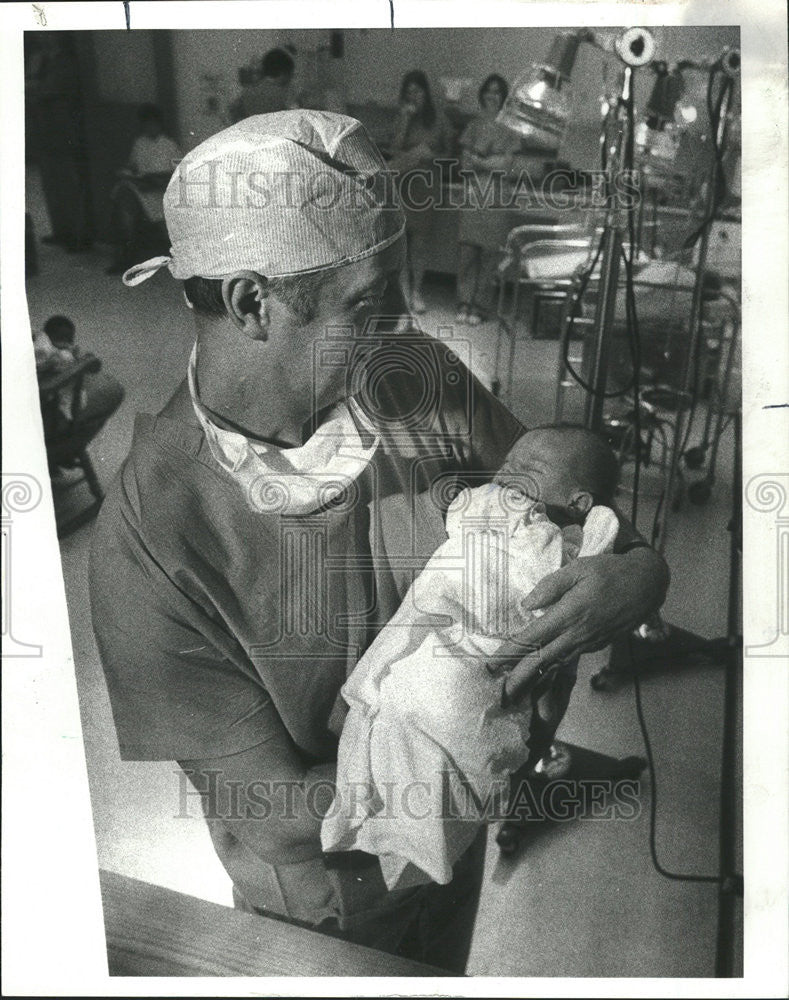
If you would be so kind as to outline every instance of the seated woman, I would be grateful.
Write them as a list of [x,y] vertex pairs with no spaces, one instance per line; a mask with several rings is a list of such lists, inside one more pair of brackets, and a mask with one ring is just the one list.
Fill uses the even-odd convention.
[[[449,125],[444,116],[433,104],[427,76],[421,70],[412,70],[403,77],[400,92],[400,109],[390,147],[392,169],[404,176],[410,171],[432,170],[437,181],[435,159],[447,150],[449,142]],[[401,182],[401,193],[407,221],[408,264],[405,279],[407,299],[410,310],[415,313],[424,313],[423,280],[429,257],[429,249],[432,227],[432,210],[416,207],[430,194],[420,185],[412,185]]]
[[[499,257],[510,228],[510,213],[503,207],[501,198],[497,199],[495,195],[483,206],[472,204],[465,206],[460,215],[459,258],[457,290],[458,306],[456,319],[458,323],[477,325],[493,311],[493,282]],[[469,189],[486,193],[491,183],[492,171],[501,172],[501,197],[505,195],[506,178],[503,174],[511,169],[514,155],[520,149],[520,137],[495,121],[508,92],[507,84],[501,76],[492,73],[481,85],[478,95],[481,111],[467,126],[460,139],[462,170],[476,174],[477,186]]]
[[163,224],[162,195],[182,154],[175,141],[165,134],[161,112],[155,105],[143,104],[138,113],[141,133],[134,142],[127,167],[119,171],[119,180],[112,193],[113,209],[113,229],[116,234],[115,245],[115,259],[107,274],[120,274],[134,263],[134,245],[146,224]]

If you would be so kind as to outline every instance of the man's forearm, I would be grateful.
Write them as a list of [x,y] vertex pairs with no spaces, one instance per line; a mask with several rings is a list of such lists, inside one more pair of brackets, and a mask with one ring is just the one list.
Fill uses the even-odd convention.
[[614,553],[627,556],[629,563],[633,568],[632,572],[647,574],[642,579],[653,577],[662,589],[661,606],[664,601],[670,580],[670,571],[664,558],[654,549],[649,544],[644,537],[616,505],[611,504],[619,523],[619,528],[614,547]]
[[615,543],[614,550],[617,553],[623,552],[636,547],[649,547],[645,539],[630,521],[614,503],[611,507],[616,515],[619,523],[619,529]]
[[652,548],[636,533],[635,540],[641,543],[628,549],[621,554],[621,558],[626,560],[627,574],[636,574],[639,580],[649,580],[653,581],[660,595],[659,601],[651,611],[656,611],[661,607],[665,599],[670,581],[670,570],[665,560],[657,551]]
[[187,761],[179,763],[203,799],[204,812],[208,820],[219,820],[231,834],[262,860],[272,864],[288,864],[312,859],[321,856],[320,835],[321,821],[334,800],[335,763],[329,763],[298,771],[290,768],[278,775],[265,768],[257,769],[247,753],[242,755],[206,761]]

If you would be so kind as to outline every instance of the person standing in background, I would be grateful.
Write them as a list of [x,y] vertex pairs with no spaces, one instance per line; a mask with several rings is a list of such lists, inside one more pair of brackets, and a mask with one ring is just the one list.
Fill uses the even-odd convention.
[[43,31],[33,34],[25,49],[25,96],[27,156],[29,162],[39,168],[46,206],[51,224],[51,234],[43,236],[42,242],[61,246],[69,252],[86,251],[92,246],[93,238],[90,204],[90,184],[79,63],[75,40],[68,32]]
[[493,312],[493,283],[501,249],[510,230],[510,214],[502,205],[503,186],[507,183],[503,176],[498,188],[492,184],[491,172],[509,172],[512,168],[514,155],[520,148],[519,136],[495,122],[508,92],[507,84],[499,74],[490,74],[482,84],[477,95],[481,111],[467,126],[460,139],[462,170],[475,173],[477,183],[467,187],[471,195],[491,189],[493,197],[486,196],[485,205],[475,203],[464,206],[460,216],[459,256],[457,292],[458,304],[456,322],[471,325],[478,325]]
[[[400,90],[400,108],[390,149],[391,156],[390,167],[405,176],[411,171],[433,171],[433,185],[440,180],[434,159],[448,149],[449,127],[444,115],[434,107],[427,75],[420,70],[412,70],[403,77]],[[407,180],[401,187],[407,223],[408,263],[404,276],[407,302],[413,313],[424,314],[423,281],[429,257],[429,247],[433,221],[431,209],[415,207],[424,200],[422,191],[412,190]]]
[[119,180],[112,193],[115,242],[115,260],[107,270],[107,274],[122,274],[133,262],[132,257],[134,246],[144,224],[162,224],[164,220],[162,197],[168,182],[182,154],[176,142],[165,134],[162,113],[154,104],[142,104],[138,112],[140,132],[133,144],[127,167],[119,172]]
[[230,108],[230,115],[232,124],[252,115],[266,114],[285,110],[294,106],[288,91],[295,72],[294,60],[288,52],[280,48],[275,48],[266,53],[261,62],[261,80],[245,88],[239,98]]

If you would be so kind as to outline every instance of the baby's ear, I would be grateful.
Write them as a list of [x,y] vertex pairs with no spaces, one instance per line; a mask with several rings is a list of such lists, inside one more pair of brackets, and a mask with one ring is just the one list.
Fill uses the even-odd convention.
[[571,496],[568,505],[569,509],[574,513],[582,517],[586,516],[594,505],[594,498],[588,491],[574,491]]

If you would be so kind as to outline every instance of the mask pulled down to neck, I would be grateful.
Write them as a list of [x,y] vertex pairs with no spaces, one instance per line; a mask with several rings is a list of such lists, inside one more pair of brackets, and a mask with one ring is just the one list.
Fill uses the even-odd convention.
[[[262,514],[302,515],[312,513],[336,501],[355,481],[369,464],[379,444],[380,437],[353,398],[334,407],[312,436],[301,447],[281,448],[272,444],[252,440],[240,433],[218,425],[200,402],[197,383],[197,345],[195,345],[189,362],[188,381],[193,407],[214,459],[238,485],[251,509]],[[357,426],[357,420],[372,439],[372,443],[366,447]]]

